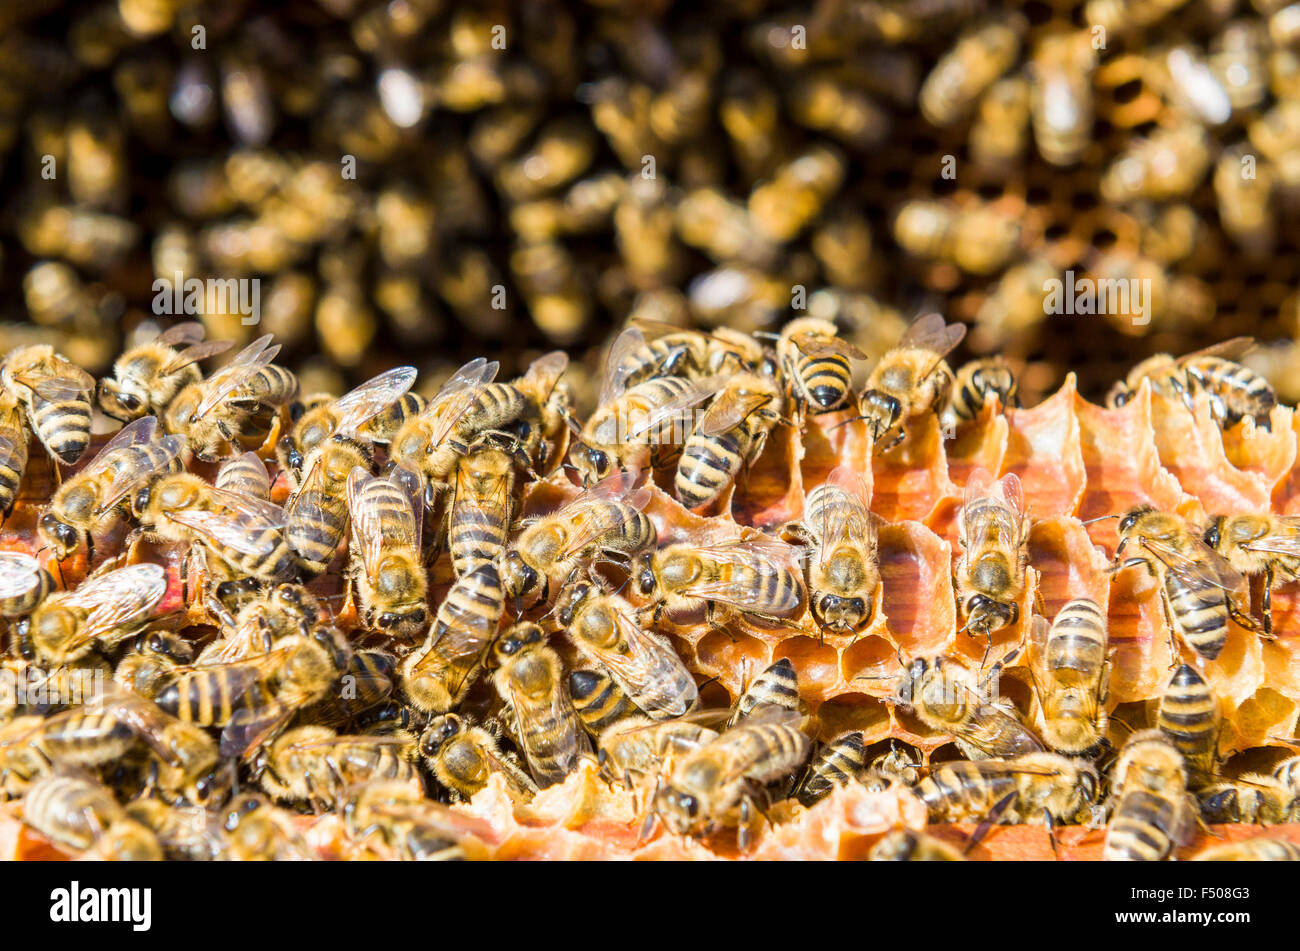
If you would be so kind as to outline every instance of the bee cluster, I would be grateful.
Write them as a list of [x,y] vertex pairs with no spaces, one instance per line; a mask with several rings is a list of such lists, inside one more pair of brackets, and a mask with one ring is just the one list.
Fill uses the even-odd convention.
[[[1236,333],[1295,337],[1297,183],[1291,177],[1297,117],[1294,9],[1280,0],[1128,0],[998,3],[987,0],[855,0],[849,3],[624,3],[299,0],[270,5],[210,0],[38,2],[5,12],[0,42],[1,300],[8,302],[0,345],[52,344],[98,374],[149,310],[159,280],[260,280],[260,331],[241,325],[226,296],[207,286],[190,312],[240,345],[269,330],[313,389],[341,389],[419,351],[433,380],[476,353],[492,352],[515,371],[546,347],[590,348],[571,374],[582,406],[604,332],[629,312],[685,324],[771,330],[790,312],[831,320],[874,358],[892,345],[919,288],[936,308],[970,325],[969,354],[1007,353],[1034,402],[1073,368],[1094,399],[1135,353],[1184,352]],[[1149,281],[1145,297],[1093,318],[1044,313],[1047,281]],[[1294,400],[1296,347],[1289,343],[1251,357]]]
[[[501,825],[542,801],[570,800],[566,836],[597,814],[615,855],[674,843],[744,855],[857,794],[895,803],[897,830],[871,841],[875,857],[961,856],[916,826],[979,821],[973,844],[1000,822],[1061,825],[1106,825],[1106,857],[1166,859],[1205,822],[1280,824],[1300,819],[1292,582],[1300,565],[1300,522],[1290,513],[1298,441],[1292,415],[1264,380],[1233,360],[1251,341],[1140,363],[1099,408],[1066,388],[1036,408],[1016,409],[1016,377],[998,360],[948,366],[966,328],[933,314],[915,321],[855,389],[850,379],[861,352],[823,321],[793,320],[772,340],[728,329],[709,334],[638,321],[610,345],[596,413],[576,419],[562,352],[541,356],[510,383],[483,357],[466,362],[428,401],[413,394],[414,367],[389,369],[342,396],[304,395],[267,334],[204,375],[198,365],[226,349],[186,322],[123,354],[100,381],[48,347],[20,347],[0,359],[0,486],[7,515],[0,541],[0,613],[7,629],[0,695],[0,775],[8,816],[61,851],[110,858],[446,858],[529,854]],[[95,411],[123,425],[91,450]],[[1298,855],[1284,840],[1265,839],[1239,848]]]

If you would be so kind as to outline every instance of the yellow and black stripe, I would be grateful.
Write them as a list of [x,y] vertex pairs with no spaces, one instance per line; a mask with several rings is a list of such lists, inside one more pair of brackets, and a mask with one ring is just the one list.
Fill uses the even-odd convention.
[[1157,726],[1171,741],[1183,756],[1187,764],[1190,785],[1195,788],[1209,782],[1214,773],[1219,722],[1217,701],[1207,682],[1193,667],[1183,664],[1176,670],[1161,698],[1157,721]]

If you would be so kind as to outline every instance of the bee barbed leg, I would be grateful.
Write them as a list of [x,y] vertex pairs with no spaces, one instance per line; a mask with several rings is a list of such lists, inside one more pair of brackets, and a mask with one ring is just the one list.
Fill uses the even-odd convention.
[[1261,629],[1260,623],[1250,616],[1241,611],[1235,604],[1230,596],[1225,597],[1225,603],[1229,614],[1233,621],[1246,630],[1258,633]]
[[1262,598],[1263,636],[1269,639],[1273,638],[1272,631],[1271,590],[1275,577],[1275,573],[1272,561],[1266,563],[1264,587]]

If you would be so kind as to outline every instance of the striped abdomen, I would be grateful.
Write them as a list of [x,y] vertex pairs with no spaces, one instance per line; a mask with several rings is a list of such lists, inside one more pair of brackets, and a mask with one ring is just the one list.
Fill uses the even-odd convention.
[[676,472],[674,484],[678,499],[688,508],[696,508],[713,501],[730,485],[742,466],[751,442],[746,432],[739,427],[735,427],[718,435],[706,436],[694,432],[687,440]]
[[820,545],[823,540],[825,526],[833,525],[841,526],[857,522],[862,526],[861,531],[851,531],[849,535],[865,534],[869,527],[869,518],[860,501],[842,488],[833,484],[823,484],[808,494],[802,523]]
[[1203,357],[1189,363],[1188,372],[1210,393],[1215,414],[1223,425],[1232,425],[1247,415],[1264,421],[1277,402],[1276,394],[1267,380],[1246,366],[1218,357]]
[[1160,861],[1170,857],[1176,845],[1174,834],[1183,824],[1183,803],[1135,789],[1122,795],[1107,830],[1102,859],[1109,861]]
[[1199,655],[1209,660],[1217,659],[1227,639],[1228,613],[1225,591],[1207,580],[1199,580],[1190,584],[1166,572],[1164,582],[1172,616],[1185,643]]
[[[505,599],[497,567],[493,562],[486,562],[455,582],[440,605],[424,645],[408,656],[402,668],[406,694],[425,712],[442,713],[459,703],[480,671],[485,653],[496,634]],[[426,679],[436,682],[436,687],[420,685]]]
[[49,402],[33,394],[30,406],[33,427],[45,448],[67,464],[75,463],[89,444],[92,408],[88,398]]
[[648,517],[634,507],[621,502],[599,499],[578,508],[569,520],[566,535],[570,538],[598,531],[590,545],[577,553],[579,559],[590,560],[609,553],[631,556],[654,547],[657,541],[657,533],[653,523]]
[[485,431],[503,431],[518,421],[530,412],[529,400],[514,386],[507,383],[492,383],[480,389],[472,404],[453,429],[453,439],[468,444]]
[[972,762],[956,761],[933,766],[929,774],[912,789],[927,807],[932,821],[965,821],[986,816],[1000,800],[1017,789],[1016,776],[1005,770],[987,770]]
[[859,777],[866,767],[865,757],[866,747],[862,733],[856,732],[842,736],[824,747],[810,763],[805,779],[796,797],[803,806],[809,807],[830,795],[834,790],[848,785]]
[[269,502],[271,483],[265,464],[252,453],[246,453],[225,462],[218,471],[215,481],[215,487],[235,494]]
[[277,406],[288,402],[298,393],[298,381],[294,374],[286,368],[274,364],[270,364],[262,367],[230,396],[230,402],[252,402],[264,405]]
[[24,591],[0,599],[0,617],[15,618],[29,614],[55,590],[54,578],[44,569],[40,567],[31,578],[31,586]]
[[[1061,680],[1094,681],[1099,677],[1106,660],[1107,640],[1106,619],[1097,603],[1089,598],[1077,598],[1065,603],[1052,624],[1045,647],[1046,666]],[[1075,676],[1063,676],[1067,671]]]
[[594,737],[598,737],[608,727],[640,712],[628,696],[608,674],[594,670],[574,670],[569,674],[568,687],[574,708],[585,729]]
[[1219,723],[1217,702],[1207,683],[1193,667],[1182,664],[1175,672],[1160,701],[1157,725],[1184,757],[1188,769],[1189,785],[1194,788],[1209,782],[1214,772]]
[[39,741],[40,748],[51,760],[80,765],[93,766],[121,758],[134,743],[135,735],[132,729],[118,717],[109,713],[73,713],[61,721],[42,730]]
[[963,367],[955,380],[949,403],[950,410],[957,419],[964,422],[973,421],[991,396],[997,395],[1002,406],[1018,405],[1018,383],[1010,368],[997,362],[977,361],[973,368]]
[[390,443],[403,424],[408,420],[420,414],[426,406],[426,400],[418,394],[408,391],[387,407],[360,427],[357,434],[368,441],[386,445]]
[[341,491],[331,493],[318,489],[302,489],[290,498],[286,506],[287,525],[285,530],[288,546],[297,557],[299,563],[305,570],[315,574],[323,572],[331,562],[346,529],[348,517],[345,494]]
[[25,822],[54,842],[82,851],[90,849],[109,826],[123,817],[123,811],[108,789],[96,782],[72,776],[53,775],[32,786],[23,799],[23,818]]
[[28,435],[24,427],[20,424],[16,426],[0,428],[0,510],[6,513],[11,510],[16,499],[28,459]]
[[722,564],[719,570],[725,575],[730,573],[729,586],[735,591],[744,592],[744,597],[737,599],[743,605],[742,610],[759,615],[774,615],[782,613],[792,596],[801,603],[805,600],[802,580],[792,569],[757,560],[753,566]]
[[844,407],[850,394],[851,382],[851,367],[847,358],[840,355],[827,355],[813,356],[800,353],[796,360],[796,372],[799,386],[805,398],[822,412],[829,412]]
[[158,695],[156,702],[161,709],[183,721],[203,726],[225,726],[238,709],[266,706],[272,701],[263,683],[264,674],[257,666],[250,664],[205,670],[201,668],[184,673]]
[[448,542],[456,575],[463,576],[481,564],[495,560],[505,548],[511,514],[508,495],[502,499],[475,499],[469,502],[458,495],[453,504],[448,525]]
[[759,705],[771,705],[798,712],[800,703],[797,674],[789,658],[784,658],[767,667],[747,688],[737,701],[733,712],[727,723],[729,727],[748,718]]
[[417,767],[408,757],[409,747],[364,742],[364,740],[345,741],[340,738],[340,742],[331,744],[319,758],[308,759],[307,775],[313,788],[331,790],[337,793],[376,780],[414,781],[418,779]]
[[787,777],[804,763],[812,743],[804,733],[792,725],[781,723],[759,723],[747,725],[742,724],[727,731],[705,748],[710,756],[732,765],[734,772],[725,779],[733,782],[744,779],[768,782]]

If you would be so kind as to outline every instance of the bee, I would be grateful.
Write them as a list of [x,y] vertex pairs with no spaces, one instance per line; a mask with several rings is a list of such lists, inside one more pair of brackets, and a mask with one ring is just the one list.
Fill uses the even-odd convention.
[[170,683],[157,694],[155,701],[161,709],[185,723],[205,727],[226,727],[240,709],[260,709],[272,704],[272,682],[288,652],[287,648],[283,650],[274,650],[231,661],[212,661],[201,658],[197,665],[176,668]]
[[749,684],[737,699],[725,725],[729,728],[749,718],[759,709],[766,706],[777,706],[794,712],[803,713],[797,674],[789,658],[782,658],[767,667]]
[[[1178,651],[1173,641],[1175,633],[1201,658],[1212,660],[1218,657],[1226,642],[1229,617],[1248,630],[1257,630],[1257,622],[1237,609],[1230,595],[1241,583],[1242,578],[1223,557],[1203,542],[1180,517],[1144,505],[1134,508],[1121,519],[1119,527],[1120,540],[1115,555],[1114,570],[1134,566],[1144,566],[1158,582],[1170,638],[1172,656],[1177,657]],[[1124,560],[1124,553],[1131,545],[1140,551]]]
[[915,786],[921,777],[922,764],[919,755],[914,760],[905,749],[891,740],[891,750],[874,758],[869,765],[868,776],[875,777],[886,785],[897,784],[908,787]]
[[459,703],[481,670],[485,655],[496,634],[505,598],[496,564],[485,562],[456,581],[439,607],[424,644],[405,658],[399,671],[404,695],[412,706],[423,713],[445,713]]
[[1276,393],[1264,378],[1235,361],[1255,344],[1251,337],[1238,337],[1179,358],[1162,353],[1141,361],[1123,380],[1114,385],[1107,399],[1108,406],[1121,407],[1134,397],[1142,380],[1149,380],[1153,390],[1182,403],[1194,413],[1193,395],[1200,389],[1208,395],[1212,417],[1221,428],[1229,428],[1247,416],[1252,416],[1258,425],[1268,427],[1271,410],[1277,403]]
[[346,484],[353,469],[370,470],[373,459],[370,449],[363,443],[351,437],[340,434],[330,437],[313,451],[300,482],[284,504],[285,538],[301,569],[311,575],[322,574],[333,560],[347,529],[349,517]]
[[408,404],[405,398],[417,375],[415,367],[403,366],[388,371],[375,377],[342,397],[307,410],[296,420],[292,434],[284,436],[277,446],[277,456],[283,468],[297,477],[301,475],[305,464],[315,450],[334,435],[365,438],[373,431],[390,439],[414,404]]
[[987,699],[978,688],[970,684],[968,671],[947,658],[940,656],[931,659],[915,658],[909,663],[899,684],[894,703],[913,712],[924,725],[933,730],[952,735],[961,751],[972,760],[1014,757],[1027,754],[1045,752],[1044,744],[1029,728],[1022,724],[1009,704]]
[[1025,591],[1029,526],[1020,479],[1011,472],[995,483],[985,470],[977,469],[970,475],[965,489],[963,505],[958,516],[958,529],[962,552],[958,560],[954,579],[959,605],[967,620],[963,630],[986,637],[991,648],[993,631],[1017,623],[1020,611],[1018,602]]
[[992,171],[1012,168],[1021,160],[1028,144],[1033,86],[1024,76],[1011,76],[996,81],[980,99],[977,117],[971,128],[969,139],[971,155],[976,164]]
[[222,811],[221,828],[225,835],[229,857],[236,861],[305,861],[314,859],[315,855],[296,827],[293,814],[273,805],[258,793],[243,793],[230,801]]
[[1050,627],[1044,618],[1035,616],[1031,628],[1031,669],[1038,692],[1041,713],[1040,732],[1049,747],[1059,753],[1075,756],[1089,755],[1105,739],[1109,718],[1107,711],[1111,665],[1107,658],[1108,643],[1106,617],[1094,600],[1085,597],[1072,599],[1063,606]]
[[351,735],[337,734],[327,727],[308,725],[286,731],[254,757],[253,770],[264,791],[277,801],[308,803],[318,807],[336,807],[342,803],[349,789],[379,779],[400,781],[419,791],[419,777],[415,761],[417,754],[415,741],[408,735],[383,736],[364,734]]
[[966,861],[964,855],[947,843],[925,833],[908,829],[899,829],[887,834],[874,845],[868,855],[869,861]]
[[812,546],[805,568],[811,612],[821,628],[840,635],[852,635],[870,622],[873,614],[875,596],[880,584],[876,525],[869,510],[869,491],[861,477],[849,467],[841,465],[832,470],[825,483],[807,494],[801,521],[787,526],[782,536],[788,539],[804,540]]
[[396,464],[420,473],[435,483],[442,482],[455,467],[459,459],[470,447],[463,437],[470,427],[461,425],[471,408],[476,405],[482,392],[495,378],[500,364],[478,358],[462,366],[442,387],[419,414],[405,421],[393,437],[390,456]]
[[1220,220],[1225,230],[1247,251],[1257,253],[1269,252],[1273,248],[1276,236],[1273,198],[1277,177],[1271,164],[1266,161],[1257,163],[1254,176],[1243,175],[1243,160],[1247,154],[1244,148],[1223,151],[1215,165],[1213,183]]
[[339,681],[352,689],[333,692],[321,698],[304,710],[304,719],[325,726],[338,727],[373,709],[389,698],[397,676],[397,661],[393,655],[381,650],[368,649],[349,652],[346,664],[342,667]]
[[509,527],[513,518],[515,502],[515,468],[513,459],[505,452],[492,448],[482,448],[470,452],[457,463],[454,494],[448,519],[447,535],[454,571],[459,578],[483,563],[498,559],[506,547]]
[[546,645],[543,633],[536,624],[522,623],[502,633],[491,649],[497,668],[493,678],[498,693],[510,709],[507,720],[513,734],[523,750],[532,776],[541,788],[557,783],[576,768],[579,757],[589,749],[589,743],[568,695],[558,654]]
[[148,415],[128,424],[108,442],[88,465],[58,487],[47,509],[38,521],[38,533],[54,551],[56,559],[64,561],[83,540],[91,560],[94,556],[92,531],[124,510],[129,512],[131,495],[143,483],[162,474],[177,473],[183,468],[180,455],[185,443],[183,437],[171,436],[156,439],[157,419]]
[[956,374],[942,419],[945,432],[953,431],[959,424],[973,422],[987,403],[995,396],[1002,408],[1020,406],[1018,383],[1013,371],[1001,357],[994,357],[970,361],[962,365]]
[[1186,791],[1186,772],[1182,756],[1170,740],[1158,730],[1145,730],[1132,735],[1125,744],[1111,773],[1110,815],[1102,858],[1109,861],[1159,861],[1169,858],[1176,847],[1186,844],[1195,832],[1196,804]]
[[1099,778],[1096,769],[1084,761],[1045,752],[1025,754],[1008,760],[959,761],[935,765],[913,790],[929,811],[931,822],[958,822],[976,819],[1020,824],[1041,817],[1050,829],[1059,824],[1085,821],[1098,794]]
[[793,320],[784,327],[775,347],[796,417],[800,422],[805,411],[812,406],[815,414],[832,412],[843,408],[848,404],[851,393],[852,360],[864,360],[867,356],[851,343],[838,337],[836,328],[831,321],[808,317]]
[[0,617],[11,619],[27,616],[55,590],[54,580],[35,558],[23,552],[9,551],[0,551]]
[[1275,777],[1246,772],[1235,781],[1214,783],[1197,793],[1202,816],[1209,821],[1266,825],[1295,822],[1300,815],[1300,797],[1295,789],[1291,788]]
[[212,824],[210,813],[200,805],[171,804],[154,795],[145,795],[126,803],[125,810],[127,816],[151,831],[157,839],[166,859],[178,861],[216,861],[228,854],[228,844],[224,833]]
[[131,501],[132,513],[139,522],[143,534],[153,534],[170,541],[198,544],[213,555],[237,577],[251,577],[270,582],[285,580],[294,573],[295,558],[283,535],[287,517],[278,506],[254,498],[217,489],[193,474],[181,473],[161,477],[139,489]]
[[684,445],[674,480],[676,496],[686,507],[694,509],[712,502],[731,486],[738,473],[758,459],[772,429],[782,418],[782,400],[779,388],[774,379],[750,373],[733,375],[699,419]]
[[214,485],[218,490],[270,503],[272,481],[264,463],[256,454],[250,451],[230,459],[221,465],[214,480]]
[[1272,637],[1271,592],[1279,572],[1290,581],[1300,579],[1300,519],[1288,516],[1243,514],[1230,516],[1215,516],[1203,536],[1204,542],[1225,559],[1234,570],[1246,575],[1265,574],[1262,601],[1263,633],[1265,637]]
[[537,786],[518,763],[499,749],[496,736],[466,718],[447,712],[433,719],[420,737],[419,750],[438,782],[450,791],[456,800],[469,801],[478,791],[485,788],[492,773],[501,774],[514,798],[529,800],[537,791]]
[[204,326],[197,322],[186,322],[174,325],[149,342],[129,349],[115,361],[112,376],[101,380],[97,393],[98,404],[105,414],[126,423],[150,415],[161,417],[179,390],[203,380],[198,362],[226,351],[233,345],[231,341],[203,341]]
[[[897,345],[886,353],[872,370],[860,399],[860,413],[868,423],[875,445],[886,451],[901,443],[906,435],[906,424],[915,417],[928,412],[937,412],[947,403],[954,376],[944,357],[964,339],[966,330],[963,324],[947,324],[941,315],[931,314],[921,318],[909,327]],[[888,443],[882,442],[889,433],[896,433]]]
[[845,787],[858,780],[866,771],[866,745],[862,732],[852,732],[839,737],[823,746],[811,760],[803,777],[796,790],[795,797],[804,807],[809,808],[827,797],[837,789]]
[[965,32],[953,47],[940,59],[921,86],[918,102],[922,113],[928,122],[939,127],[951,125],[967,114],[979,96],[1015,63],[1020,49],[1020,38],[1015,28],[1004,23],[990,23]]
[[618,684],[609,674],[602,670],[579,669],[571,671],[568,678],[569,693],[575,710],[584,727],[593,738],[598,738],[605,729],[627,718],[640,715],[640,711]]
[[757,184],[750,193],[747,206],[754,230],[762,237],[773,242],[784,243],[795,239],[803,229],[821,214],[827,202],[840,188],[846,175],[846,162],[842,152],[825,144],[816,144],[807,148],[774,170],[770,178]]
[[628,788],[633,788],[637,778],[670,772],[678,759],[710,742],[719,735],[718,731],[703,724],[700,715],[657,721],[635,714],[607,726],[598,736],[598,757],[604,776],[619,780]]
[[28,431],[21,404],[15,395],[0,387],[0,507],[6,518],[13,509],[27,464],[29,444]]
[[70,465],[78,460],[89,444],[92,409],[91,399],[95,386],[94,378],[46,345],[31,345],[11,350],[0,363],[0,387],[21,406],[26,419],[44,447],[55,459]]
[[800,716],[787,710],[773,707],[729,729],[677,760],[667,781],[655,792],[654,811],[673,832],[681,835],[708,834],[719,824],[739,824],[738,845],[743,852],[748,850],[756,801],[763,799],[763,785],[789,776],[805,764],[812,742],[799,728]]
[[729,618],[743,614],[779,623],[783,617],[792,614],[805,600],[804,586],[798,570],[790,564],[789,547],[773,540],[756,538],[751,540],[739,539],[712,544],[681,543],[667,546],[642,557],[639,567],[634,573],[642,595],[656,599],[650,607],[657,623],[665,609],[677,613],[686,613],[703,608],[709,627],[718,627]]
[[1300,861],[1300,845],[1285,839],[1261,835],[1237,842],[1213,846],[1205,849],[1193,857],[1192,861]]
[[1217,763],[1217,750],[1220,720],[1217,699],[1203,677],[1191,666],[1184,664],[1178,667],[1161,696],[1157,718],[1157,726],[1183,756],[1187,772],[1189,788],[1198,789],[1207,785],[1215,774]]
[[428,616],[427,592],[428,582],[421,547],[421,531],[423,523],[422,493],[418,475],[397,467],[387,478],[373,478],[362,468],[354,468],[347,479],[347,502],[352,524],[350,577],[359,591],[362,617],[367,625],[406,639],[413,639],[424,629]]
[[426,799],[417,785],[399,780],[375,779],[348,790],[342,808],[344,824],[350,838],[360,848],[373,852],[377,846],[381,858],[420,861],[451,861],[465,858],[463,846],[466,840],[490,837],[491,826],[440,803]]
[[1143,198],[1155,201],[1165,201],[1187,196],[1199,185],[1211,161],[1210,136],[1205,126],[1189,117],[1179,123],[1159,128],[1147,137],[1138,139],[1115,159],[1105,171],[1099,185],[1102,197],[1109,204],[1120,205]]
[[191,642],[176,634],[160,630],[145,632],[138,636],[132,650],[119,660],[113,672],[114,683],[152,701],[174,678],[180,669],[194,662],[194,648]]
[[579,580],[564,588],[556,604],[556,616],[580,653],[606,670],[636,707],[654,719],[665,719],[682,715],[694,705],[698,697],[696,684],[674,649],[663,637],[641,627],[630,604],[618,595],[605,592],[597,583]]
[[107,787],[88,777],[73,773],[55,773],[37,780],[28,790],[23,799],[23,822],[56,844],[81,853],[92,853],[99,858],[132,861],[161,861],[162,851],[156,838],[148,828],[130,818]]
[[552,584],[561,584],[578,568],[599,559],[627,564],[639,554],[653,547],[658,539],[654,525],[642,510],[652,497],[649,487],[632,488],[632,479],[616,473],[579,496],[552,514],[538,519],[523,530],[507,553],[501,575],[507,596],[518,599],[535,595],[548,600]]
[[1096,51],[1092,48],[1092,35],[1083,31],[1045,36],[1035,47],[1029,71],[1034,80],[1030,85],[1032,127],[1040,155],[1050,164],[1061,167],[1075,164],[1092,137],[1094,102],[1091,77],[1096,67]]
[[215,462],[233,448],[240,438],[248,436],[296,394],[298,386],[296,376],[271,362],[280,350],[280,346],[271,344],[272,336],[268,334],[254,341],[206,380],[190,384],[181,389],[168,405],[162,417],[163,426],[169,434],[184,436],[193,455],[204,462]]
[[110,649],[136,633],[151,619],[151,614],[166,593],[168,585],[166,569],[154,564],[136,564],[89,577],[74,590],[56,593],[45,599],[30,615],[30,638],[38,661],[45,667],[59,667],[83,657],[94,647]]

